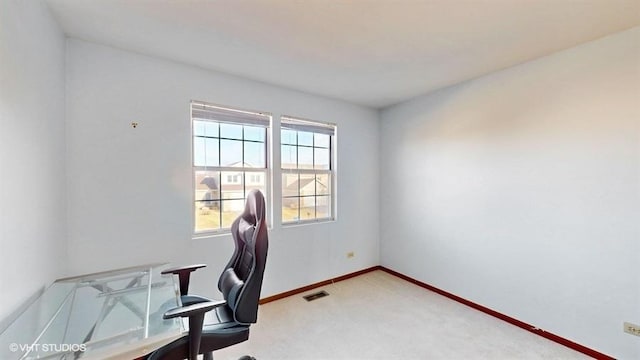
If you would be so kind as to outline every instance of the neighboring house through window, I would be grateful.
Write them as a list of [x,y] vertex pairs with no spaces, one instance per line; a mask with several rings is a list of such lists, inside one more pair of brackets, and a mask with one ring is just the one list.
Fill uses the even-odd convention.
[[283,116],[281,120],[281,157],[282,179],[282,223],[295,223],[311,221],[330,220],[334,217],[333,211],[334,197],[333,185],[335,176],[334,169],[334,151],[335,125]]
[[226,108],[200,102],[191,102],[193,145],[194,211],[194,233],[199,234],[228,230],[232,223],[243,210],[247,193],[252,189],[260,189],[267,197],[267,131],[271,117],[267,114]]

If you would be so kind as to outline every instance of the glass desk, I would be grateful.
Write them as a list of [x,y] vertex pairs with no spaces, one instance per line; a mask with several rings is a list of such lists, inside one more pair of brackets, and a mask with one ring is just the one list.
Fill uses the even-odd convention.
[[6,360],[39,359],[125,359],[129,360],[149,353],[155,349],[176,339],[186,330],[181,319],[162,320],[162,315],[169,309],[180,305],[179,289],[173,276],[159,274],[169,264],[150,264],[140,266],[62,279],[57,280],[0,335],[0,359]]

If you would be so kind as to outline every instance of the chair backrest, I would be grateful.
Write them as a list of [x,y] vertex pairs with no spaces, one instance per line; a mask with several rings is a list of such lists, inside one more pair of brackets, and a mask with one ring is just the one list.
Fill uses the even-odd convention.
[[258,190],[252,190],[248,195],[244,211],[232,224],[231,231],[235,245],[235,250],[219,279],[218,286],[233,313],[235,322],[245,324],[255,323],[257,319],[257,312],[268,249],[268,241],[267,226],[265,216],[265,202],[263,194]]

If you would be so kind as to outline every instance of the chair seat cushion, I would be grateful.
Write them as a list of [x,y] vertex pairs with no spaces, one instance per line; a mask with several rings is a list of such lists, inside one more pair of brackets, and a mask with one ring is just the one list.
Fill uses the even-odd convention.
[[214,309],[206,313],[203,326],[204,331],[210,330],[221,329],[232,327],[238,325],[234,320],[232,311],[229,307],[225,305]]
[[249,336],[249,326],[245,325],[238,325],[233,327],[212,329],[208,329],[207,326],[204,327],[201,339],[200,352],[202,353],[214,351],[220,349],[248,340]]
[[[223,305],[212,310],[206,313],[203,323],[203,331],[231,328],[240,325],[235,320],[233,316],[233,310],[227,305]],[[207,301],[211,301],[210,299],[196,295],[185,295],[181,297],[181,299],[184,306]]]
[[206,349],[211,351],[219,349],[241,342],[246,341],[249,337],[249,325],[239,324],[234,320],[232,310],[227,306],[221,306],[206,313],[203,326],[201,349]]

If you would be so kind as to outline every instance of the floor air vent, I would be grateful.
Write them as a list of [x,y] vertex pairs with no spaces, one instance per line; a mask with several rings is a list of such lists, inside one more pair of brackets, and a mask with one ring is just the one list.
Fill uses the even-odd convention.
[[318,292],[303,296],[304,299],[308,301],[312,301],[320,298],[325,297],[329,295],[330,294],[323,290]]

